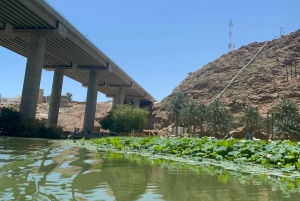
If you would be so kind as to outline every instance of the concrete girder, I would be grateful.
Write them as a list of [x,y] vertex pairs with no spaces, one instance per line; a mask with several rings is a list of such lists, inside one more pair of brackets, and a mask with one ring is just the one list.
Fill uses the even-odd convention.
[[4,28],[3,30],[0,30],[0,39],[10,39],[15,37],[14,31],[13,30],[13,26],[11,24],[7,23],[5,23]]
[[132,82],[131,81],[130,85],[112,85],[112,84],[108,86],[111,88],[117,88],[121,87],[125,89],[134,89],[134,83]]
[[66,38],[67,34],[67,28],[59,22],[57,24],[57,28],[53,29],[14,29],[12,25],[9,23],[5,23],[1,21],[0,24],[0,28],[5,30],[0,30],[0,38],[9,38],[9,39],[13,38],[18,37],[29,43],[30,41],[31,34],[34,33],[46,38]]
[[116,66],[113,68],[112,69],[111,73],[112,73],[123,79],[128,85],[132,83],[133,81],[127,74]]
[[78,66],[76,63],[76,66],[72,65],[72,63],[71,61],[69,66],[45,66],[43,67],[45,70],[52,71],[56,69],[73,70],[80,70],[84,71],[85,70],[89,70],[93,69],[99,71],[103,70],[104,71],[108,70],[107,71],[111,72],[111,68],[95,67]]
[[[34,3],[30,0],[22,0],[21,3],[34,13],[39,16],[51,26],[54,27],[58,26],[57,25],[57,21],[46,12],[43,12],[40,7],[39,7]],[[50,7],[47,3],[41,0],[37,0],[41,5],[42,3],[45,8]],[[47,9],[48,13],[51,9]],[[49,12],[52,14],[54,13]]]
[[[71,66],[72,69],[74,65],[75,64],[61,56],[55,52],[48,48],[46,48],[46,53],[50,55],[64,63],[68,66]],[[42,67],[45,68],[47,70],[48,67],[46,66]],[[53,71],[55,69],[54,67]],[[56,68],[58,68],[57,66]]]
[[[142,98],[141,101],[156,101],[145,90],[103,53],[81,33],[45,1],[41,0],[21,0],[16,1],[0,1],[0,18],[6,21],[0,22],[0,30],[5,29],[5,22],[10,22],[17,31],[13,31],[18,35],[12,40],[0,40],[0,44],[9,49],[21,55],[26,57],[28,53],[28,46],[30,37],[30,33],[26,31],[31,28],[33,32],[39,31],[40,36],[44,35],[48,37],[47,34],[55,38],[47,38],[46,52],[44,62],[44,66],[72,66],[72,70],[65,70],[64,74],[74,80],[82,83],[86,83],[90,75],[84,70],[80,70],[73,65],[74,62],[81,66],[93,67],[98,66],[103,68],[108,63],[112,68],[112,72],[109,73],[106,71],[99,72],[99,78],[108,83],[121,86],[130,85],[132,81],[134,84],[134,89],[130,89],[125,93],[129,96],[144,96],[145,93],[148,94],[148,98]],[[98,90],[106,94],[115,95],[117,91],[112,88],[106,88],[99,86]],[[57,36],[52,33],[54,29],[60,29],[56,31],[61,33]],[[67,31],[64,35],[63,29],[59,28],[63,24]]]
[[[16,36],[20,38],[29,43],[30,43],[31,34],[33,33],[37,34],[42,37],[47,38],[66,38],[67,30],[65,26],[58,22],[57,29],[23,29],[19,30],[17,29],[13,29],[12,25],[8,23],[1,23],[6,25],[4,25],[4,30],[0,30],[0,38],[15,38]],[[71,66],[72,62],[67,60],[61,56],[50,49],[46,47],[46,53],[50,55],[64,63],[69,66]]]
[[[50,49],[46,47],[46,50],[45,50],[47,54],[48,54],[59,60],[69,66],[73,65],[72,64],[72,62],[66,59],[60,55]],[[18,37],[19,37],[23,40],[29,43],[30,41],[30,34],[19,34]],[[0,37],[1,39],[1,35]]]
[[0,22],[0,29],[4,29],[5,27],[5,23],[1,21]]
[[[98,88],[101,87],[108,87],[108,85],[104,82],[102,83],[98,83]],[[82,84],[83,87],[88,88],[88,84]],[[99,81],[98,80],[98,82],[99,82]]]
[[85,52],[91,56],[96,60],[100,61],[100,63],[104,64],[102,65],[106,65],[108,62],[108,60],[107,60],[102,57],[101,57],[92,49],[79,38],[73,33],[72,32],[68,32],[66,38],[73,42],[73,43]]
[[[132,99],[136,97],[137,97],[141,99],[142,98],[146,98],[146,96],[136,96],[124,95],[124,98]],[[106,95],[107,98],[112,98],[116,97],[116,95]]]

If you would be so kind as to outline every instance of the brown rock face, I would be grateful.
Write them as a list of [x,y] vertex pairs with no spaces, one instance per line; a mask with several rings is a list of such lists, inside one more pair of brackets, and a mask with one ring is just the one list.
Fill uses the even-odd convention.
[[[282,98],[289,98],[296,102],[300,106],[300,64],[297,63],[300,58],[300,29],[290,34],[268,42],[257,57],[241,72],[223,94],[220,99],[232,113],[237,113],[246,105],[250,105],[258,108],[259,112],[264,116],[267,110],[278,104]],[[219,94],[237,73],[244,66],[249,62],[264,44],[266,42],[255,42],[223,55],[219,58],[205,65],[195,72],[190,75],[181,82],[179,86],[175,87],[172,94],[163,99],[160,103],[154,103],[152,109],[153,126],[153,128],[160,129],[166,128],[171,124],[166,117],[166,105],[174,94],[179,91],[183,91],[189,98],[205,104],[209,103],[215,96]]]

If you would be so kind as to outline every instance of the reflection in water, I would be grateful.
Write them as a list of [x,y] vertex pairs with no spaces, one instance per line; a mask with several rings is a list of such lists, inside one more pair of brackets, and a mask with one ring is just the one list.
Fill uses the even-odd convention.
[[119,158],[120,154],[108,153],[101,166],[101,170],[102,175],[105,180],[109,185],[117,201],[121,201],[125,200],[131,201],[138,200],[146,192],[148,180],[149,172],[151,167],[148,165],[141,165],[134,161],[129,161],[120,157]]
[[82,147],[62,146],[58,143],[52,143],[47,140],[39,139],[5,138],[0,138],[0,198],[6,200],[110,200],[123,201],[146,200],[164,200],[169,201],[178,200],[182,201],[189,200],[220,200],[224,201],[235,200],[263,201],[268,200],[276,201],[287,200],[299,200],[299,182],[287,179],[282,180],[264,175],[252,175],[225,170],[221,168],[189,166],[178,162],[156,159],[151,159],[134,155],[110,153],[110,152],[97,154]]

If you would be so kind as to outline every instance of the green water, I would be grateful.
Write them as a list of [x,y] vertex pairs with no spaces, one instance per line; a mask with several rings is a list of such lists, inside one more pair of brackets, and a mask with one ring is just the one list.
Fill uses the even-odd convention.
[[99,200],[116,200],[120,201],[143,200],[169,200],[190,201],[194,200],[213,201],[265,201],[300,200],[300,188],[297,181],[283,180],[263,175],[252,175],[226,171],[220,168],[208,167],[192,167],[181,163],[156,159],[155,160],[130,154],[101,153],[97,154],[82,147],[62,146],[58,143],[51,143],[47,140],[39,139],[7,138],[0,137],[0,200]]

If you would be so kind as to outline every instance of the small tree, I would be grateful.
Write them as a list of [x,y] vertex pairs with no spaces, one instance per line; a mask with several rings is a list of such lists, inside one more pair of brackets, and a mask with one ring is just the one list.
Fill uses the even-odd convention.
[[117,129],[113,126],[115,126],[114,122],[112,116],[113,118],[113,110],[112,110],[108,112],[108,115],[101,120],[100,120],[99,124],[100,123],[102,128],[106,130],[114,131]]
[[216,100],[215,99],[207,108],[207,113],[206,124],[207,128],[214,136],[219,137],[219,135],[225,135],[229,130],[231,126],[233,121],[233,117],[231,114],[224,106],[220,101]]
[[257,109],[251,106],[245,106],[241,112],[240,115],[239,121],[244,125],[245,125],[247,132],[252,132],[259,127],[259,123],[263,120],[262,119]]
[[72,98],[73,94],[69,92],[67,92],[66,95],[68,100],[71,101],[72,101]]
[[148,120],[147,117],[149,113],[149,111],[145,108],[133,108],[133,117],[134,125],[133,123],[134,127],[132,127],[140,133],[140,131],[146,128]]
[[101,125],[103,129],[109,129],[110,131],[119,132],[129,132],[132,130],[139,130],[139,132],[145,128],[147,124],[147,116],[150,112],[146,109],[142,108],[133,108],[132,105],[128,104],[121,104],[116,106],[116,108],[112,109],[106,117],[99,122]]

